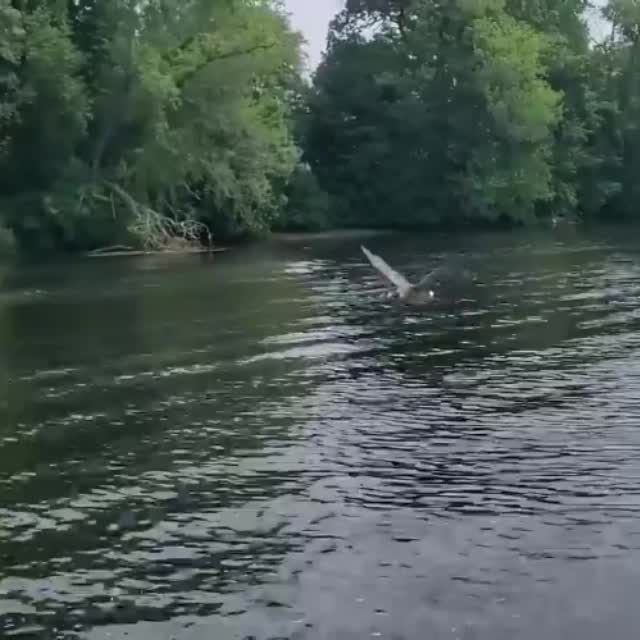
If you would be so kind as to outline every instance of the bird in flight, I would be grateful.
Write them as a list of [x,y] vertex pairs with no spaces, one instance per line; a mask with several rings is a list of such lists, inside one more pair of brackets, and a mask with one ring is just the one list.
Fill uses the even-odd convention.
[[372,265],[382,277],[385,283],[390,290],[390,296],[412,305],[420,305],[429,303],[442,296],[446,291],[446,287],[460,281],[461,277],[469,277],[466,273],[459,273],[446,266],[441,266],[425,275],[415,284],[410,283],[403,275],[392,268],[380,257],[370,251],[366,247],[361,246],[362,251]]

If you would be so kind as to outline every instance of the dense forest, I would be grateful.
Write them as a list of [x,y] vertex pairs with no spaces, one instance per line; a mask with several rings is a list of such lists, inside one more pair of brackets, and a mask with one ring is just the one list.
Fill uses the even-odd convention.
[[301,37],[291,29],[280,1],[271,0],[0,0],[0,246],[34,251],[87,249],[119,243],[155,248],[228,239],[272,230],[344,227],[476,227],[489,224],[525,224],[555,216],[611,220],[633,218],[640,206],[640,56],[640,0],[611,0],[597,9],[608,28],[604,38],[593,40],[588,23],[595,10],[587,0],[347,0],[331,26],[325,58],[309,82],[303,74]]

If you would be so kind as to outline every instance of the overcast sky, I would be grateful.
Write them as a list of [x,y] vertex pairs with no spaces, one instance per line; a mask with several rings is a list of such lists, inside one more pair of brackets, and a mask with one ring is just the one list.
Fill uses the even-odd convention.
[[342,0],[285,0],[285,4],[290,12],[292,25],[296,30],[301,31],[308,43],[306,49],[309,59],[309,67],[313,69],[319,62],[326,43],[328,27],[330,21],[343,4]]

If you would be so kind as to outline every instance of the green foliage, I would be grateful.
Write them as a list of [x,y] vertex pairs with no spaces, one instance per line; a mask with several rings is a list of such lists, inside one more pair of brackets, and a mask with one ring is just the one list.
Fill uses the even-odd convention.
[[480,17],[472,23],[472,36],[477,62],[477,86],[482,95],[488,123],[486,140],[474,149],[467,169],[471,195],[469,206],[485,217],[502,214],[509,215],[515,219],[525,219],[532,215],[537,203],[551,198],[551,174],[552,132],[559,119],[560,97],[542,76],[541,57],[544,41],[534,30],[505,14],[498,18]]
[[597,201],[602,203],[601,210],[607,217],[624,218],[635,218],[640,210],[640,184],[637,179],[640,161],[640,3],[636,0],[610,0],[604,11],[612,26],[610,37],[594,50],[594,89],[598,102],[598,126],[594,132],[593,143],[598,162],[591,176],[595,185],[588,191]]
[[33,12],[22,15],[23,36],[21,57],[17,68],[20,90],[24,98],[19,108],[16,126],[12,132],[7,161],[0,174],[0,189],[6,193],[15,193],[24,189],[42,189],[53,183],[65,169],[74,156],[76,147],[85,134],[88,117],[88,101],[83,85],[77,76],[81,63],[81,57],[72,44],[69,31],[65,24],[56,24],[51,13],[44,8],[38,8]]
[[14,37],[0,47],[0,85],[7,87],[0,108],[0,140],[6,153],[0,157],[0,209],[22,244],[31,247],[91,247],[131,235],[144,245],[164,242],[163,232],[156,239],[148,234],[192,220],[226,233],[260,232],[270,227],[283,207],[283,188],[300,157],[290,130],[290,90],[300,73],[299,39],[277,8],[270,1],[232,0],[222,3],[205,0],[155,0],[142,4],[125,0],[85,0],[75,3],[31,2],[16,10],[5,0],[0,0],[0,20]]
[[9,0],[0,0],[0,137],[0,160],[6,153],[11,128],[17,123],[19,107],[24,99],[23,93],[20,89],[16,68],[20,58],[20,45],[25,33],[20,24],[20,13],[13,8]]
[[22,248],[71,250],[120,243],[162,248],[178,237],[185,242],[261,234],[273,229],[315,230],[334,226],[405,227],[519,224],[553,215],[613,218],[633,218],[640,209],[640,1],[610,0],[602,12],[611,25],[611,34],[600,44],[591,44],[585,16],[588,0],[347,0],[332,25],[327,54],[308,87],[301,78],[300,37],[291,31],[278,0],[109,0],[32,0],[22,3],[0,0],[0,228],[7,228]]
[[[336,22],[329,56],[316,75],[305,152],[322,185],[345,212],[343,219],[378,226],[417,226],[435,223],[460,224],[502,219],[527,220],[540,202],[553,198],[553,134],[561,116],[561,95],[549,85],[543,60],[551,41],[528,24],[507,14],[503,0],[458,0],[448,3],[423,0],[406,3],[372,3],[371,16],[386,25],[372,40],[354,32],[349,10]],[[358,3],[355,19],[362,21],[367,3]]]
[[424,114],[419,101],[408,94],[409,85],[401,79],[402,61],[381,37],[369,42],[350,39],[334,44],[331,56],[317,72],[314,90],[310,96],[304,143],[305,153],[322,186],[330,194],[334,217],[342,224],[384,226],[388,224],[410,224],[411,218],[425,207],[416,197],[416,192],[410,188],[411,182],[422,179],[417,171],[423,142],[421,127]]
[[290,178],[285,193],[287,202],[283,214],[275,223],[275,228],[296,231],[318,231],[323,230],[331,226],[329,200],[326,192],[321,189],[314,174],[309,166],[301,164],[296,167]]
[[586,0],[454,0],[444,3],[434,0],[349,0],[333,24],[328,55],[315,76],[304,127],[304,153],[342,221],[355,225],[400,227],[446,223],[450,226],[502,221],[520,223],[551,215],[615,218],[634,215],[640,208],[640,183],[636,178],[640,163],[640,7],[638,0],[610,0],[603,13],[612,23],[612,35],[601,45],[591,46],[585,14],[591,4]]

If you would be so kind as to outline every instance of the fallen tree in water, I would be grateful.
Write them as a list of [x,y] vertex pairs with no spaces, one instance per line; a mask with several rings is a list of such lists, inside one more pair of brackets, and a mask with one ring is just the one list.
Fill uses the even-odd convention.
[[158,252],[182,252],[198,250],[202,250],[202,240],[206,238],[207,248],[212,249],[212,235],[208,226],[188,214],[179,215],[176,211],[172,211],[170,215],[166,215],[137,200],[127,191],[115,183],[107,183],[107,187],[124,203],[130,214],[130,222],[127,229],[140,243],[143,250]]
[[130,221],[128,228],[129,233],[136,241],[136,246],[120,244],[106,246],[88,252],[88,257],[106,257],[169,254],[214,253],[225,251],[221,248],[214,248],[212,235],[207,225],[187,214],[180,215],[176,212],[166,215],[137,200],[123,188],[115,183],[105,182],[105,187],[111,191],[109,198],[115,213],[114,194],[128,210]]

